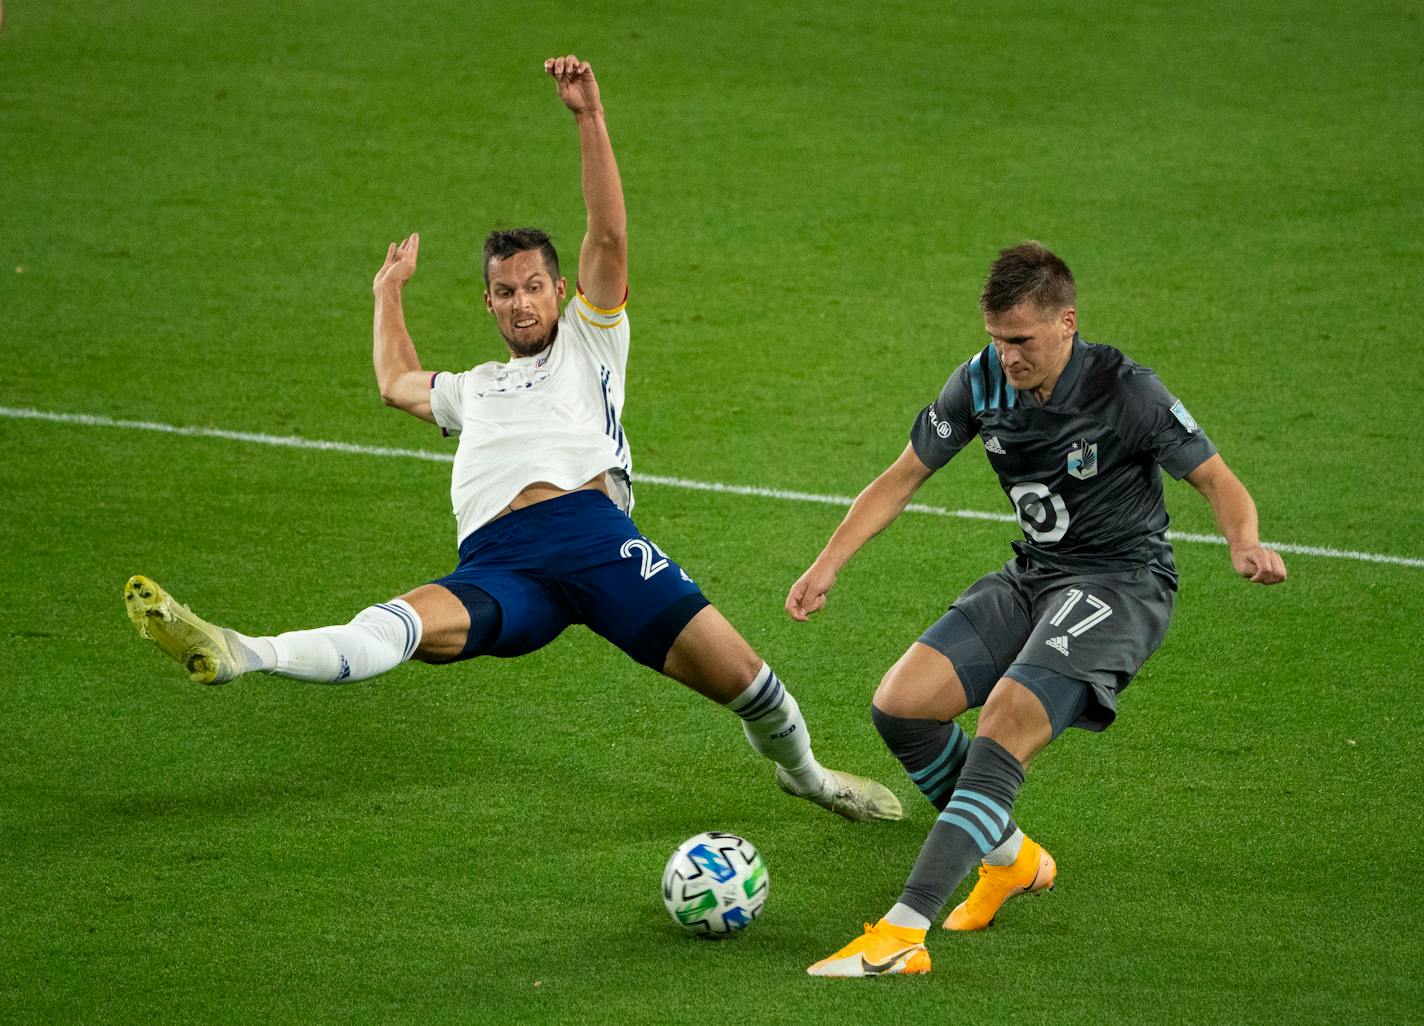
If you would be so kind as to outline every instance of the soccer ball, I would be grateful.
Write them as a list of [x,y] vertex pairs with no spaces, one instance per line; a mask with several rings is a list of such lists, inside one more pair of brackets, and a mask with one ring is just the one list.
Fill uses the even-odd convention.
[[709,938],[726,938],[744,929],[762,912],[769,890],[769,877],[762,856],[748,840],[734,834],[721,832],[707,832],[693,836],[681,844],[668,861],[662,877],[662,891],[665,904],[674,921],[690,933]]

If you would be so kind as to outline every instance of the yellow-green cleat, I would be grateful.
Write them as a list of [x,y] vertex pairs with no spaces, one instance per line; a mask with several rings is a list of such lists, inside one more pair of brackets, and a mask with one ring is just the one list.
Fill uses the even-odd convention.
[[222,629],[196,616],[188,607],[177,602],[157,583],[141,575],[133,575],[124,587],[124,600],[127,612],[143,638],[153,641],[164,653],[184,667],[192,680],[205,684],[222,684],[242,673],[242,663],[234,654],[232,645]]
[[776,780],[779,787],[788,794],[805,799],[849,820],[860,822],[879,820],[900,820],[904,813],[897,797],[884,786],[873,780],[842,771],[825,768],[826,780],[820,792],[805,794],[796,790],[790,777],[782,767],[776,766]]

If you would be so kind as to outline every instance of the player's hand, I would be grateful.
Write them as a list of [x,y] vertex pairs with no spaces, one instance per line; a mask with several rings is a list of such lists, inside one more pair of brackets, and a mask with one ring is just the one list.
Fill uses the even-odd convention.
[[793,619],[802,622],[807,621],[810,614],[820,611],[826,604],[826,595],[834,586],[837,577],[834,571],[822,568],[819,564],[813,564],[790,589],[785,604],[785,609]]
[[401,288],[415,273],[419,242],[419,233],[414,233],[399,244],[393,242],[389,246],[385,261],[373,280],[373,291],[377,292],[386,286]]
[[1288,575],[1280,554],[1258,544],[1253,546],[1231,551],[1231,556],[1234,568],[1240,576],[1252,582],[1268,585],[1283,582]]
[[601,101],[598,86],[589,63],[571,55],[546,59],[544,66],[545,72],[555,79],[560,98],[575,115],[593,113],[601,110]]

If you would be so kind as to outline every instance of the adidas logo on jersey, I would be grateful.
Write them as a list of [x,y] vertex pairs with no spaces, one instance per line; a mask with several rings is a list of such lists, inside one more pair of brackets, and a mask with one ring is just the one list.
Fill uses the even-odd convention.
[[1065,657],[1069,655],[1069,650],[1068,637],[1065,635],[1052,638],[1046,640],[1046,644],[1057,651]]
[[987,436],[984,441],[984,448],[986,452],[1003,455],[1006,451],[996,436]]

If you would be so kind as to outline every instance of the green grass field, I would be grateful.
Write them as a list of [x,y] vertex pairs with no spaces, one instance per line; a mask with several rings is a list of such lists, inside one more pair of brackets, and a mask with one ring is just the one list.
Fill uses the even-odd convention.
[[[1424,1023],[1420,672],[1424,615],[1419,324],[1424,322],[1424,14],[1405,2],[882,4],[496,5],[299,2],[259,5],[11,0],[0,35],[0,538],[9,580],[0,607],[0,1022],[603,1023]],[[1081,330],[1158,369],[1255,493],[1269,540],[1403,558],[1401,563],[1287,553],[1290,581],[1269,591],[1236,581],[1222,546],[1181,542],[1178,617],[1105,736],[1069,733],[1035,762],[1015,814],[1061,865],[1054,894],[1010,905],[985,935],[932,937],[932,976],[866,982],[810,980],[803,971],[892,903],[933,817],[876,737],[866,713],[879,676],[962,587],[1006,559],[1012,524],[908,514],[846,569],[826,614],[797,626],[780,606],[843,512],[829,505],[644,484],[639,525],[682,563],[797,692],[824,761],[885,779],[910,809],[900,824],[854,827],[781,795],[731,718],[576,628],[533,657],[397,670],[381,681],[327,689],[268,677],[201,689],[134,636],[119,599],[127,575],[148,572],[203,613],[255,634],[332,622],[446,572],[454,559],[446,464],[17,416],[23,410],[451,453],[451,442],[381,405],[370,374],[370,281],[390,240],[421,231],[421,265],[405,304],[426,365],[458,370],[503,352],[479,300],[478,244],[494,225],[543,224],[572,262],[582,228],[575,132],[540,63],[570,49],[594,62],[629,198],[634,339],[626,423],[641,473],[821,494],[852,495],[900,451],[912,416],[984,337],[975,298],[996,249],[1035,236],[1061,252],[1079,277]],[[744,833],[766,855],[773,884],[764,920],[725,945],[685,938],[663,912],[657,880],[674,846],[706,828]],[[1008,506],[975,447],[920,493],[929,504],[1000,513]],[[1168,484],[1176,528],[1210,533],[1209,509],[1186,485]]]

